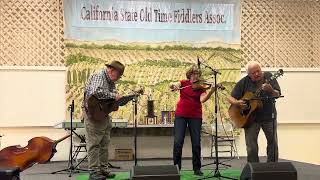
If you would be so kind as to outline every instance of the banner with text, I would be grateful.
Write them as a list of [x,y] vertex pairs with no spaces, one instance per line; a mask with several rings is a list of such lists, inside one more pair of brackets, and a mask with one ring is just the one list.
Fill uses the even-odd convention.
[[92,27],[131,28],[167,29],[177,29],[200,30],[233,30],[233,4],[222,4],[186,3],[141,1],[113,1],[73,0],[73,14],[72,25],[75,27]]
[[[143,88],[146,92],[139,98],[137,119],[139,124],[173,124],[175,107],[179,99],[179,93],[175,93],[169,90],[169,84],[186,78],[186,72],[190,67],[197,65],[201,66],[202,77],[209,82],[213,82],[213,70],[217,69],[222,74],[218,76],[218,82],[225,87],[226,91],[219,91],[218,97],[226,100],[235,82],[239,79],[241,58],[240,43],[240,0],[203,0],[199,1],[191,0],[72,0],[64,0],[64,16],[65,60],[67,69],[66,105],[75,100],[75,118],[81,118],[81,105],[83,101],[83,90],[88,78],[94,73],[104,68],[106,63],[116,60],[120,61],[126,66],[124,75],[117,83],[117,91],[124,95],[131,94],[133,90]],[[115,119],[126,119],[132,124],[134,120],[131,103],[110,114]],[[215,116],[213,109],[215,101],[213,99],[203,104],[203,119],[209,123],[213,122]],[[229,102],[221,101],[219,108],[221,110],[220,117],[224,119],[228,119]]]

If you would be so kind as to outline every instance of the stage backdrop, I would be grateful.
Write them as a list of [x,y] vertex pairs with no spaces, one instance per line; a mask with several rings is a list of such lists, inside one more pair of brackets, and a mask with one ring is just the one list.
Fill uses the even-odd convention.
[[[240,63],[241,59],[240,52],[240,2],[236,0],[218,1],[203,0],[197,1],[184,0],[178,1],[139,1],[69,0],[64,0],[65,24],[65,36],[67,76],[67,85],[66,90],[67,106],[75,99],[75,118],[80,120],[84,85],[90,75],[104,67],[104,64],[117,59],[127,65],[124,75],[116,86],[121,93],[128,94],[138,87],[144,87],[146,93],[138,99],[138,119],[140,124],[144,124],[144,118],[147,114],[147,100],[153,100],[155,113],[160,121],[163,117],[163,111],[174,111],[180,93],[171,92],[168,87],[169,83],[186,78],[185,73],[188,68],[197,63],[197,59],[208,66],[221,72],[218,76],[218,82],[225,86],[226,90],[218,92],[220,115],[225,118],[228,105],[226,98],[234,84],[240,78]],[[129,103],[112,114],[113,118],[127,119],[131,123],[133,118],[133,105]],[[212,124],[214,117],[214,100],[213,98],[204,104],[204,119]],[[209,82],[213,82],[213,75],[211,70],[202,65],[203,77]]]

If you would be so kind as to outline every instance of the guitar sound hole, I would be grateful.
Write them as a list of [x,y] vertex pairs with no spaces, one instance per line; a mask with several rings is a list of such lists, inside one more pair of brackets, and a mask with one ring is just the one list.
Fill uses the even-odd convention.
[[246,116],[250,111],[251,107],[249,104],[248,106],[244,108],[241,112],[242,117],[243,116]]

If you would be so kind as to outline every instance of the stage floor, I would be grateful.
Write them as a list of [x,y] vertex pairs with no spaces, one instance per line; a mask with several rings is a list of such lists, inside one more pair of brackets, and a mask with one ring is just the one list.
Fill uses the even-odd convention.
[[[68,172],[63,172],[63,174],[50,174],[55,171],[68,168],[68,162],[51,162],[46,164],[38,164],[26,170],[20,174],[21,180],[71,180],[69,179],[75,180],[79,174],[77,173],[72,174],[72,178],[68,176]],[[293,164],[297,170],[298,176],[298,180],[320,180],[320,166],[318,165],[311,164],[293,161],[288,161],[293,163]],[[247,158],[243,157],[239,159],[228,159],[222,158],[218,160],[232,167],[228,167],[221,165],[219,166],[219,170],[223,170],[227,168],[234,169],[242,170],[246,163],[246,159]],[[156,165],[171,165],[173,160],[165,159],[149,159],[147,160],[138,160],[137,164],[141,166]],[[122,169],[110,169],[114,172],[122,171],[130,171],[134,165],[134,161],[111,161],[110,163],[115,166],[120,166]],[[188,158],[183,160],[182,165],[182,169],[187,170],[192,170],[192,165],[191,160],[192,159]],[[206,158],[201,161],[203,165],[214,162],[214,159]],[[215,164],[211,165],[205,166],[201,169],[215,170],[216,166]],[[86,161],[80,165],[80,168],[86,168]],[[280,162],[287,162],[288,160],[281,159]],[[265,162],[265,158],[261,158],[261,162]]]

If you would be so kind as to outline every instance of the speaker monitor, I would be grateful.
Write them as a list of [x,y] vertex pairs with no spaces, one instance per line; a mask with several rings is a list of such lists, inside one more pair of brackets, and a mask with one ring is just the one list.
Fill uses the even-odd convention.
[[19,171],[20,173],[19,168],[0,168],[0,179],[3,180],[19,180],[20,178]]
[[290,180],[297,180],[297,172],[294,166],[289,162],[280,162],[274,163],[247,163],[243,170],[241,174],[240,180]]
[[179,170],[177,166],[171,165],[159,165],[157,166],[137,166],[133,167],[130,173],[130,179],[133,180],[164,180],[162,179],[171,180],[180,180]]

